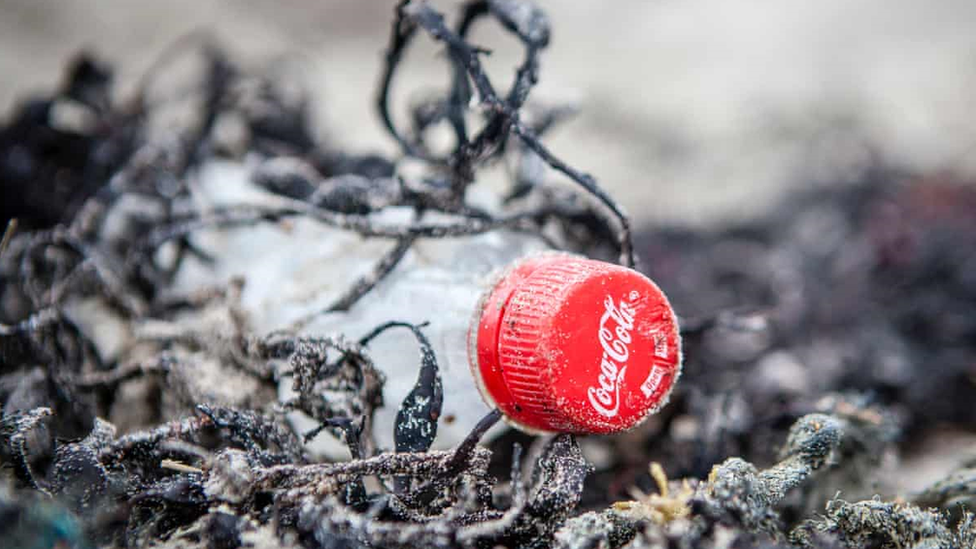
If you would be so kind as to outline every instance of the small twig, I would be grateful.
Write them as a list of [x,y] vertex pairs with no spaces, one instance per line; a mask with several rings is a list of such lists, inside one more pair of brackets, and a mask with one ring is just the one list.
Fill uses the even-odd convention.
[[397,327],[404,327],[410,329],[416,334],[418,329],[425,327],[430,323],[424,322],[416,325],[401,321],[389,321],[379,325],[359,339],[357,343],[361,346],[366,346],[371,341],[389,329]]
[[629,219],[620,206],[602,189],[598,185],[593,177],[571,167],[553,155],[538,139],[536,135],[531,129],[517,121],[513,126],[513,130],[522,140],[525,145],[538,155],[554,169],[564,174],[594,196],[612,212],[620,225],[620,231],[618,235],[618,244],[620,251],[620,263],[632,269],[635,265],[635,259],[633,250],[632,235]]
[[2,240],[0,240],[0,258],[5,251],[17,228],[18,222],[16,218],[13,218],[9,220],[3,235]]
[[202,469],[195,467],[170,459],[163,459],[160,463],[160,468],[185,473],[194,473],[201,474],[205,471]]
[[254,484],[280,490],[288,489],[294,486],[319,480],[333,482],[337,484],[363,476],[409,476],[417,478],[450,477],[446,464],[452,461],[457,451],[431,451],[423,453],[387,453],[349,462],[323,463],[304,465],[284,464],[257,470]]
[[154,360],[144,363],[139,362],[120,365],[112,370],[91,372],[79,375],[71,380],[77,388],[88,389],[113,387],[125,381],[150,373],[158,372],[165,373],[171,366],[172,358],[164,354],[157,356]]
[[394,247],[384,255],[371,272],[360,279],[342,296],[335,301],[325,312],[335,312],[346,311],[392,271],[409,250],[418,237],[414,235],[409,235],[399,239]]
[[331,304],[326,308],[299,319],[291,325],[290,330],[294,332],[298,332],[305,328],[309,323],[320,315],[332,312],[343,312],[348,310],[388,275],[389,275],[406,254],[418,237],[414,235],[410,235],[399,238],[395,246],[386,253],[377,263],[371,272],[363,276]]
[[530,227],[538,212],[521,213],[493,219],[467,218],[451,223],[416,223],[405,225],[379,225],[368,215],[334,213],[297,201],[289,201],[288,205],[279,206],[249,205],[244,204],[215,209],[204,214],[190,216],[155,230],[142,243],[143,249],[153,249],[170,240],[201,230],[211,228],[227,228],[252,225],[262,222],[272,222],[286,218],[304,215],[323,223],[341,229],[353,231],[365,237],[374,237],[400,239],[408,237],[435,238],[471,236],[502,228],[516,229]]
[[447,465],[447,470],[453,475],[462,470],[469,459],[474,449],[485,433],[501,419],[502,415],[501,411],[495,408],[483,417],[474,428],[460,444],[456,447],[450,460]]

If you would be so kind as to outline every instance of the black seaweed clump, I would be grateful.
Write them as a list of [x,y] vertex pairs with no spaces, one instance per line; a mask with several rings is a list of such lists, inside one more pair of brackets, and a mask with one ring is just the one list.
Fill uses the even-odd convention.
[[[310,129],[308,100],[279,75],[253,75],[235,65],[209,37],[193,34],[164,54],[126,101],[113,100],[111,70],[88,54],[76,58],[59,92],[22,103],[0,130],[0,211],[5,229],[0,247],[0,447],[0,534],[4,547],[625,547],[636,548],[803,547],[972,547],[976,528],[967,507],[976,497],[972,462],[909,500],[870,499],[879,484],[868,474],[937,424],[966,430],[974,424],[972,366],[976,361],[976,263],[963,243],[976,241],[976,195],[971,187],[894,182],[900,176],[877,165],[843,190],[814,192],[784,208],[784,214],[716,234],[656,229],[637,238],[646,271],[662,284],[683,317],[686,369],[674,403],[636,432],[581,443],[571,434],[533,438],[511,433],[487,446],[478,443],[500,415],[493,411],[452,451],[431,451],[444,399],[438,364],[421,326],[390,320],[359,340],[289,331],[255,334],[240,306],[241,280],[188,295],[172,290],[183,260],[215,261],[195,240],[196,233],[305,219],[392,244],[374,268],[327,308],[345,311],[391,271],[417,241],[508,229],[539,235],[554,246],[635,265],[630,221],[596,181],[555,156],[539,140],[566,112],[528,103],[551,32],[545,14],[527,1],[494,0],[464,2],[454,26],[424,1],[397,5],[377,102],[381,121],[401,148],[397,158],[347,153],[316,141]],[[422,352],[416,384],[397,410],[394,452],[382,453],[374,440],[373,412],[383,403],[384,378],[369,354],[372,339],[392,328],[411,330]],[[409,129],[393,121],[392,85],[406,49],[423,32],[445,47],[452,81],[447,92],[412,105]],[[210,158],[246,156],[260,165],[254,182],[282,199],[274,205],[197,209],[191,197],[195,172]],[[507,91],[498,90],[479,63],[487,51],[467,39],[474,23],[493,19],[521,42],[524,56]],[[518,163],[503,213],[485,211],[466,199],[478,172],[503,159]],[[347,446],[351,460],[325,463],[308,455],[304,443],[326,431]],[[196,83],[164,94],[168,66],[193,63]],[[415,220],[402,226],[378,222],[374,214],[393,206],[413,208]],[[445,123],[455,139],[447,152],[432,149],[429,132]],[[283,417],[299,410],[320,426],[296,434]],[[96,330],[77,319],[85,306],[112,320]],[[424,167],[422,178],[401,177],[399,162],[408,158]],[[579,193],[544,181],[552,170],[571,179]],[[592,466],[583,458],[587,444],[611,456]],[[119,331],[120,350],[99,343],[102,331]],[[291,379],[295,397],[278,402],[280,379]]]

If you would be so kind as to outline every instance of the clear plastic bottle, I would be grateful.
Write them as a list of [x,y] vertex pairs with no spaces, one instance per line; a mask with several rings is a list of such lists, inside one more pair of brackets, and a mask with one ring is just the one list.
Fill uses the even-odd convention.
[[[385,322],[427,323],[423,331],[432,344],[442,378],[444,399],[433,449],[448,449],[462,440],[495,405],[514,426],[530,431],[615,432],[633,427],[664,404],[680,372],[680,344],[675,316],[661,290],[643,275],[623,267],[549,251],[540,237],[502,229],[474,236],[416,241],[394,270],[347,311],[318,314],[303,327],[304,334],[341,334],[354,341]],[[220,256],[215,267],[196,272],[189,268],[179,273],[183,284],[246,276],[242,302],[258,334],[289,328],[294,321],[326,308],[373,268],[394,242],[376,238],[368,239],[309,219],[297,218],[281,224],[263,224],[243,230],[211,231],[203,235],[205,249]],[[373,433],[381,451],[392,449],[394,426],[399,405],[414,387],[421,361],[419,346],[408,330],[391,330],[369,342],[368,351],[376,367],[385,374],[384,404],[374,415]],[[201,172],[202,199],[211,205],[274,200],[251,184],[251,168],[237,163],[213,163]],[[347,457],[346,447],[325,434],[310,442],[310,451],[336,459]],[[383,223],[410,223],[413,209],[392,207],[382,211]],[[298,432],[311,431],[318,424],[298,412],[289,417]],[[279,400],[293,398],[291,379],[279,383]]]
[[[391,273],[347,311],[319,315],[302,330],[308,334],[341,333],[354,341],[382,323],[395,320],[418,324],[428,322],[423,331],[432,344],[442,377],[445,399],[433,449],[452,448],[490,410],[481,397],[470,372],[466,344],[467,331],[481,295],[490,285],[494,273],[517,260],[548,249],[541,239],[527,234],[501,230],[468,237],[417,241]],[[249,314],[253,329],[260,334],[288,328],[295,320],[327,307],[363,275],[395,244],[389,239],[363,238],[352,232],[335,229],[312,220],[297,218],[278,223],[225,231],[204,231],[195,238],[218,259],[211,267],[189,263],[180,271],[178,284],[185,288],[208,285],[237,276],[245,276],[242,305]],[[416,382],[421,357],[417,342],[407,330],[391,330],[369,343],[368,351],[378,369],[385,373],[384,405],[375,412],[374,433],[380,449],[393,449],[393,426],[399,405]],[[254,168],[237,162],[211,162],[200,172],[200,207],[245,203],[265,203],[275,198],[251,183]],[[325,433],[310,442],[309,450],[335,459],[348,458],[348,449]],[[391,208],[382,215],[384,223],[409,223],[413,209]],[[301,413],[288,415],[299,432],[309,431],[318,425]],[[290,378],[278,386],[281,401],[293,396]]]
[[[423,329],[433,348],[442,378],[444,398],[434,449],[447,449],[458,443],[490,409],[482,398],[471,374],[466,344],[468,330],[482,294],[490,287],[495,272],[520,259],[546,249],[539,239],[507,231],[497,231],[473,237],[421,241],[415,244],[394,271],[346,312],[323,314],[306,327],[307,333],[324,333],[341,332],[356,339],[386,321],[399,320],[415,324],[428,323]],[[415,338],[407,330],[390,330],[369,343],[368,351],[376,366],[387,378],[384,388],[384,406],[376,410],[374,432],[379,448],[393,449],[393,427],[399,405],[412,389],[420,366],[420,352]],[[327,263],[370,269],[377,258],[356,258],[365,261],[365,265],[351,265],[350,258],[337,248],[335,258]],[[332,442],[313,443],[313,449],[332,451]],[[291,390],[290,381],[280,387],[282,397],[288,396]],[[300,427],[312,428],[316,425],[293,417]],[[317,441],[329,438],[322,435]]]

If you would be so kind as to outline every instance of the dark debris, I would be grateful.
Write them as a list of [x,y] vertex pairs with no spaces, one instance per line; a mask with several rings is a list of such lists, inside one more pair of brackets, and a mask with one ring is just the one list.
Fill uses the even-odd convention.
[[[635,264],[629,219],[593,179],[552,154],[539,139],[568,109],[528,103],[552,30],[546,14],[525,0],[472,0],[461,5],[455,25],[425,2],[404,0],[397,5],[377,102],[381,120],[407,157],[425,168],[415,180],[397,173],[398,158],[347,152],[318,143],[310,129],[309,97],[284,91],[280,75],[254,75],[233,63],[208,36],[192,35],[164,54],[127,101],[113,101],[111,68],[87,53],[71,62],[60,90],[18,104],[0,128],[0,345],[0,464],[0,532],[4,547],[512,547],[702,549],[734,548],[973,547],[976,479],[971,461],[917,494],[898,494],[893,461],[934,427],[971,431],[976,419],[976,255],[976,193],[971,182],[898,173],[877,161],[854,181],[793,198],[770,216],[716,232],[651,228],[636,240],[648,273],[663,287],[682,316],[686,365],[672,404],[635,432],[597,440],[508,434],[485,446],[480,439],[501,416],[492,412],[452,451],[431,451],[444,396],[437,362],[422,327],[391,320],[357,342],[338,335],[296,335],[309,318],[285,333],[255,334],[240,306],[241,281],[189,295],[174,295],[172,282],[183,260],[214,261],[193,237],[203,229],[225,230],[300,218],[391,242],[388,253],[326,310],[345,311],[393,270],[416,241],[510,229],[541,235],[556,247]],[[383,403],[384,378],[369,355],[369,340],[393,326],[412,330],[420,347],[416,386],[398,407],[394,453],[378,452],[372,414]],[[197,209],[191,199],[193,174],[209,158],[247,156],[259,165],[253,182],[281,199],[278,205]],[[446,47],[451,88],[414,104],[407,125],[393,119],[393,84],[408,46],[421,31]],[[479,64],[486,50],[467,41],[473,24],[491,20],[519,39],[524,55],[507,89],[496,87]],[[488,213],[466,201],[479,170],[505,157],[518,166],[501,213]],[[95,304],[106,323],[121,327],[122,348],[106,348],[74,312],[79,303]],[[197,59],[196,81],[172,96],[160,82],[169,66],[185,56]],[[318,462],[304,450],[307,440],[333,435],[348,447],[350,461]],[[432,151],[426,134],[441,122],[451,127],[455,139],[448,151]],[[413,222],[380,225],[373,215],[395,205],[415,210]],[[283,418],[296,411],[320,426],[297,434]],[[280,378],[291,379],[294,399],[277,402]],[[547,184],[552,170],[572,180],[573,190]],[[192,114],[174,125],[166,113],[178,103]],[[585,449],[602,449],[595,466],[584,460]]]

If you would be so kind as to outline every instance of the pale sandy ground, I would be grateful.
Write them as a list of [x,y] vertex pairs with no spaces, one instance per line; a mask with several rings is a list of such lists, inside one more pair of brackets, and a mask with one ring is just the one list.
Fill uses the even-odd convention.
[[[578,101],[581,114],[548,140],[558,154],[596,175],[639,220],[702,225],[723,219],[747,217],[767,207],[787,190],[808,182],[811,171],[824,181],[840,178],[877,153],[907,168],[920,170],[947,169],[976,174],[976,2],[969,0],[914,1],[886,0],[669,1],[559,2],[540,2],[552,16],[555,37],[544,59],[538,99]],[[211,29],[247,65],[260,69],[289,58],[317,99],[318,131],[342,149],[394,151],[376,121],[371,101],[394,2],[211,0],[0,0],[0,113],[6,113],[17,97],[56,86],[64,60],[80,48],[89,47],[113,63],[124,82],[142,73],[164,47],[192,29]],[[961,460],[972,444],[952,435],[930,441],[946,451],[909,458],[905,489],[916,488],[945,473],[953,453]],[[411,71],[400,80],[398,89],[408,92],[444,82],[439,50],[428,44],[411,55]],[[514,42],[483,25],[475,36],[496,52],[487,63],[495,76],[508,78],[517,56]]]
[[[550,137],[553,149],[598,177],[640,219],[698,224],[756,213],[812,169],[829,180],[865,160],[869,146],[909,168],[976,170],[976,118],[971,110],[976,89],[976,1],[956,0],[933,2],[889,0],[667,1],[564,2],[540,1],[552,17],[555,37],[545,58],[538,99],[578,100],[581,116]],[[213,0],[0,0],[0,112],[5,112],[17,96],[55,85],[64,59],[81,47],[90,47],[114,63],[124,80],[140,74],[163,47],[191,29],[212,29],[233,51],[257,68],[291,55],[317,98],[321,133],[343,147],[394,150],[374,119],[371,103],[393,1]],[[427,44],[411,57],[411,74],[400,80],[400,90],[407,92],[443,82],[439,51]],[[497,51],[488,64],[499,78],[508,78],[517,55],[512,39],[497,40],[490,25],[482,25],[476,37]]]

